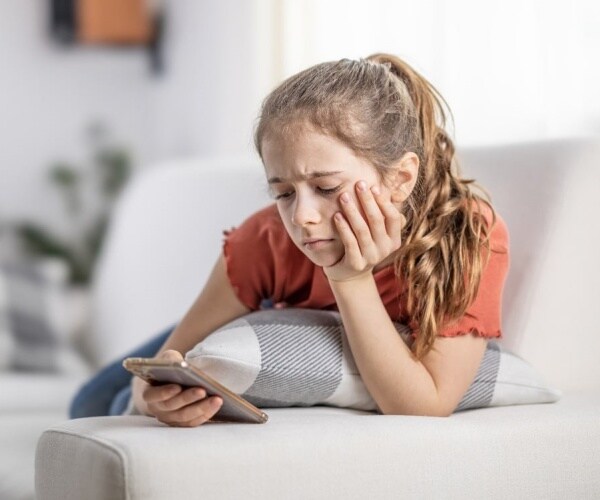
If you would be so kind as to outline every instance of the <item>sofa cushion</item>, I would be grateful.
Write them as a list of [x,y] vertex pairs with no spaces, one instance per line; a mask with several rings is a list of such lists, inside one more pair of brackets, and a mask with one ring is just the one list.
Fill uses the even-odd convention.
[[[320,404],[364,410],[379,410],[361,379],[345,334],[340,314],[335,311],[329,311],[289,308],[290,309],[257,311],[239,318],[215,331],[186,354],[186,360],[255,405],[261,407],[311,406]],[[560,391],[548,387],[534,369],[525,361],[509,351],[504,350],[497,341],[488,341],[487,348],[475,379],[455,411],[488,406],[556,402],[560,396]],[[405,325],[395,323],[396,329],[405,342],[410,343],[410,329]]]
[[594,498],[600,490],[600,463],[598,459],[600,390],[566,394],[557,404],[508,406],[465,411],[446,417],[380,415],[356,410],[326,407],[271,409],[269,422],[260,426],[234,423],[208,423],[196,428],[169,427],[150,417],[100,417],[72,420],[47,430],[39,441],[36,458],[36,492],[38,500],[101,499],[145,499],[186,498],[302,499],[307,498],[454,498]]

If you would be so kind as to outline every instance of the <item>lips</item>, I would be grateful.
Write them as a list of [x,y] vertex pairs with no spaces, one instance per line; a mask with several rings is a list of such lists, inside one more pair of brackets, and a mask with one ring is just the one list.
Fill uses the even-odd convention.
[[325,246],[334,241],[333,239],[329,239],[309,238],[311,239],[306,239],[302,241],[303,246],[308,249],[310,250],[314,250],[319,249]]
[[332,241],[332,239],[326,238],[308,238],[310,239],[306,239],[302,240],[302,244],[304,245],[313,243],[321,241]]

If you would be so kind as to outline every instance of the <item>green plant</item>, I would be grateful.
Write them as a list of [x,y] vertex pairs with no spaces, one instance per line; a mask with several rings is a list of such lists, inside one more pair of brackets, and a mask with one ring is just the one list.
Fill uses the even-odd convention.
[[[94,265],[102,246],[109,220],[111,210],[118,196],[130,177],[132,170],[131,156],[126,149],[110,141],[106,129],[100,124],[93,124],[88,130],[91,148],[91,167],[86,170],[65,162],[57,162],[48,171],[48,180],[58,191],[63,199],[71,222],[75,224],[85,210],[83,190],[85,179],[90,177],[101,203],[100,207],[81,228],[74,241],[69,241],[56,235],[51,231],[33,222],[18,223],[14,228],[23,250],[30,257],[48,256],[61,258],[67,263],[70,270],[70,281],[74,284],[84,284],[89,283]],[[91,172],[91,176],[84,175]]]

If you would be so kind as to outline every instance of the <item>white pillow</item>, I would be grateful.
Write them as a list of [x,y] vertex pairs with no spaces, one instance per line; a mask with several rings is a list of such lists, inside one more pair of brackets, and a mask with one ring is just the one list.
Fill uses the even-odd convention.
[[[380,411],[363,383],[354,361],[339,313],[332,311],[287,308],[280,310],[267,310],[254,312],[221,327],[187,353],[186,360],[256,406],[265,408],[276,407],[326,405],[364,410]],[[548,387],[533,368],[518,356],[505,350],[495,341],[488,341],[488,346],[475,379],[455,411],[491,406],[556,402],[561,396],[561,392]],[[408,326],[396,323],[396,329],[405,342],[410,345],[410,331]]]

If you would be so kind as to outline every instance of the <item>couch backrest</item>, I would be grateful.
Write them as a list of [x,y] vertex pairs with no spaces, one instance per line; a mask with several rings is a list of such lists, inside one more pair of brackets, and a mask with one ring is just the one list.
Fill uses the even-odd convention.
[[511,265],[504,293],[503,316],[504,344],[527,360],[544,374],[549,382],[562,389],[600,387],[600,327],[597,318],[597,304],[600,297],[600,262],[597,249],[600,245],[600,142],[596,140],[564,140],[466,150],[461,153],[466,176],[475,178],[488,188],[494,204],[508,225],[511,241]]
[[195,159],[159,165],[138,175],[126,189],[117,206],[95,271],[92,295],[92,330],[85,346],[91,358],[98,364],[103,364],[124,353],[180,319],[198,295],[221,251],[222,231],[239,224],[255,210],[270,203],[262,168],[257,161],[245,158],[224,158],[215,160]]
[[[561,141],[461,150],[460,157],[466,176],[475,178],[487,188],[496,207],[507,223],[511,237],[511,268],[505,291],[503,310],[504,344],[529,361],[545,375],[549,382],[563,389],[600,385],[600,364],[596,360],[600,347],[600,331],[596,321],[595,304],[600,296],[600,265],[596,256],[600,235],[598,219],[600,192],[600,145],[589,141]],[[93,294],[93,324],[89,346],[97,362],[104,363],[120,355],[181,318],[198,294],[221,250],[222,230],[238,224],[255,210],[269,203],[263,171],[257,160],[239,159],[193,160],[158,166],[139,175],[125,192],[117,208],[95,275]]]

